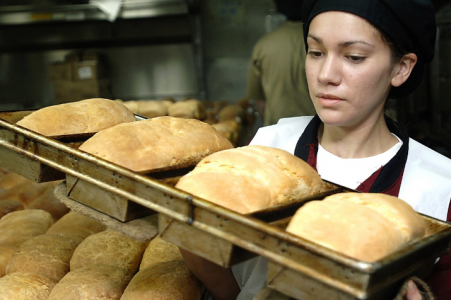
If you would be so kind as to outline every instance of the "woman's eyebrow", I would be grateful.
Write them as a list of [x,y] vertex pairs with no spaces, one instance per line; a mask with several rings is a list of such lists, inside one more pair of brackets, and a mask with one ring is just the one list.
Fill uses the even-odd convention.
[[[375,46],[363,40],[355,40],[351,41],[343,42],[339,43],[339,47],[344,48],[345,48],[354,44],[362,44],[375,48]],[[317,37],[309,33],[306,37],[311,38],[317,42],[317,43],[322,44],[323,42],[322,38]]]

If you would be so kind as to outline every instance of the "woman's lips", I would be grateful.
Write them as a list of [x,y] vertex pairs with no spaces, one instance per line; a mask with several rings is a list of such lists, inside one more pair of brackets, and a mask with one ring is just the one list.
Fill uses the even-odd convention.
[[317,95],[317,97],[322,105],[326,107],[328,107],[336,105],[344,100],[344,99],[334,95],[328,94],[323,94],[321,93]]

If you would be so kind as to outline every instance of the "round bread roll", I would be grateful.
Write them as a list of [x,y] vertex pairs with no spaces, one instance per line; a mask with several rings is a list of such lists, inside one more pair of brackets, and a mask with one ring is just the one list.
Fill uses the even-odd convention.
[[70,270],[72,271],[86,266],[95,265],[110,265],[115,267],[122,268],[131,274],[134,274],[137,270],[141,261],[143,253],[147,245],[146,243],[140,242],[113,230],[108,229],[104,231],[87,237],[77,248],[74,252],[70,264]]
[[0,191],[0,200],[15,200],[19,202],[27,209],[28,205],[38,197],[44,193],[47,188],[51,186],[51,183],[37,183],[27,179],[28,180],[14,186],[7,190]]
[[74,251],[78,244],[73,240],[69,238],[56,235],[43,234],[32,238],[23,243],[10,259],[6,272],[9,274],[17,272],[29,272],[41,274],[57,282],[61,280],[69,270],[69,263]]
[[23,210],[24,208],[23,204],[18,201],[14,200],[0,200],[0,219],[5,215],[9,213],[14,211]]
[[78,244],[82,242],[86,238],[91,235],[102,231],[106,229],[105,225],[97,221],[73,211],[71,211],[62,217],[49,228],[46,233],[51,234],[67,237],[73,240]]
[[[131,100],[132,101],[121,101],[121,103],[131,111],[131,112],[139,114],[139,101],[135,101]],[[117,99],[116,101],[118,101]]]
[[18,174],[13,172],[10,172],[6,174],[0,179],[0,192],[4,190],[8,190],[20,184],[25,183],[30,181],[30,180]]
[[260,210],[282,203],[298,199],[321,192],[325,189],[325,185],[316,171],[305,162],[284,150],[263,146],[247,146],[238,148],[221,151],[207,157],[197,164],[193,170],[178,181],[176,187],[189,193],[240,213],[246,214]]
[[54,193],[55,188],[52,183],[45,189],[43,193],[33,200],[30,203],[27,208],[32,209],[42,209],[48,211],[52,216],[55,222],[71,210],[57,198]]
[[99,132],[85,142],[79,149],[135,171],[143,171],[174,166],[186,166],[195,164],[205,157],[215,152],[233,147],[231,143],[209,125],[198,120],[169,117],[160,117],[119,125]]
[[[52,280],[40,274],[19,272],[6,275],[0,279],[0,300],[46,300],[56,283]],[[64,297],[60,299],[65,299]]]
[[165,101],[153,100],[140,100],[142,101],[138,101],[138,114],[147,118],[153,118],[162,116],[166,116],[168,113],[168,108],[172,103],[171,101],[163,100]]
[[139,271],[132,279],[122,295],[121,300],[146,300],[150,299],[155,300],[197,300],[201,299],[202,287],[195,277],[190,271],[183,260],[175,260],[154,264],[145,269]]
[[149,243],[149,244],[145,250],[138,270],[142,270],[153,264],[161,262],[177,260],[184,260],[177,246],[171,243],[164,240],[158,235],[153,239]]
[[295,213],[286,230],[291,233],[361,261],[374,262],[392,253],[406,244],[422,238],[427,234],[427,226],[422,217],[408,204],[399,198],[383,194],[365,193],[340,193],[327,197],[321,201],[314,201],[306,203]]
[[6,274],[6,270],[8,263],[12,256],[18,249],[17,247],[12,246],[0,245],[0,277],[2,277]]
[[187,100],[181,101],[174,103],[168,107],[168,115],[174,117],[192,119],[202,120],[206,118],[206,112],[205,108],[202,103],[198,100],[194,99]]
[[46,211],[38,209],[27,209],[23,210],[11,212],[0,219],[0,244],[5,245],[9,245],[19,247],[22,243],[31,238],[38,235],[43,234],[52,226],[54,222],[52,216]]
[[105,265],[91,265],[68,272],[53,289],[47,299],[48,300],[116,300],[121,299],[121,296],[128,283],[130,282],[131,276],[129,273],[121,268]]
[[53,136],[96,132],[124,122],[131,122],[135,120],[134,115],[129,109],[120,102],[112,100],[97,98],[80,101],[60,104],[46,107],[38,110],[25,117],[16,124],[46,136]]

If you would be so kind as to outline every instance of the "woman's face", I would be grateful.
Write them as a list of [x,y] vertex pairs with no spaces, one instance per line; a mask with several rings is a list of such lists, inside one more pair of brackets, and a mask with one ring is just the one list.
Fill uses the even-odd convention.
[[330,11],[317,15],[311,22],[307,39],[308,47],[308,53],[306,61],[306,71],[310,94],[317,113],[325,124],[347,127],[357,127],[375,122],[383,113],[384,104],[391,84],[393,69],[391,62],[391,54],[388,46],[381,38],[380,33],[367,21],[355,15],[343,12]]

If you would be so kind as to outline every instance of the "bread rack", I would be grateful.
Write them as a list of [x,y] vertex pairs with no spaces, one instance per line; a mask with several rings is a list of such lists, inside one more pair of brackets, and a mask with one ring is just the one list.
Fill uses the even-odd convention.
[[[434,233],[430,236],[404,248],[381,260],[374,263],[368,263],[355,260],[285,232],[284,225],[288,219],[268,222],[249,216],[242,215],[221,207],[150,178],[96,157],[56,140],[41,135],[14,124],[16,119],[10,114],[0,115],[0,165],[37,182],[62,179],[71,176],[93,185],[100,189],[128,200],[159,214],[159,229],[162,237],[200,255],[212,254],[207,258],[222,266],[227,267],[239,261],[237,254],[261,255],[269,260],[267,284],[276,290],[295,298],[304,300],[327,299],[389,299],[395,295],[405,278],[415,275],[424,275],[433,264],[436,258],[448,252],[451,240],[451,227],[449,223],[424,216]],[[190,239],[197,241],[188,244],[186,237],[188,232]],[[47,176],[47,171],[53,172],[59,176]]]

